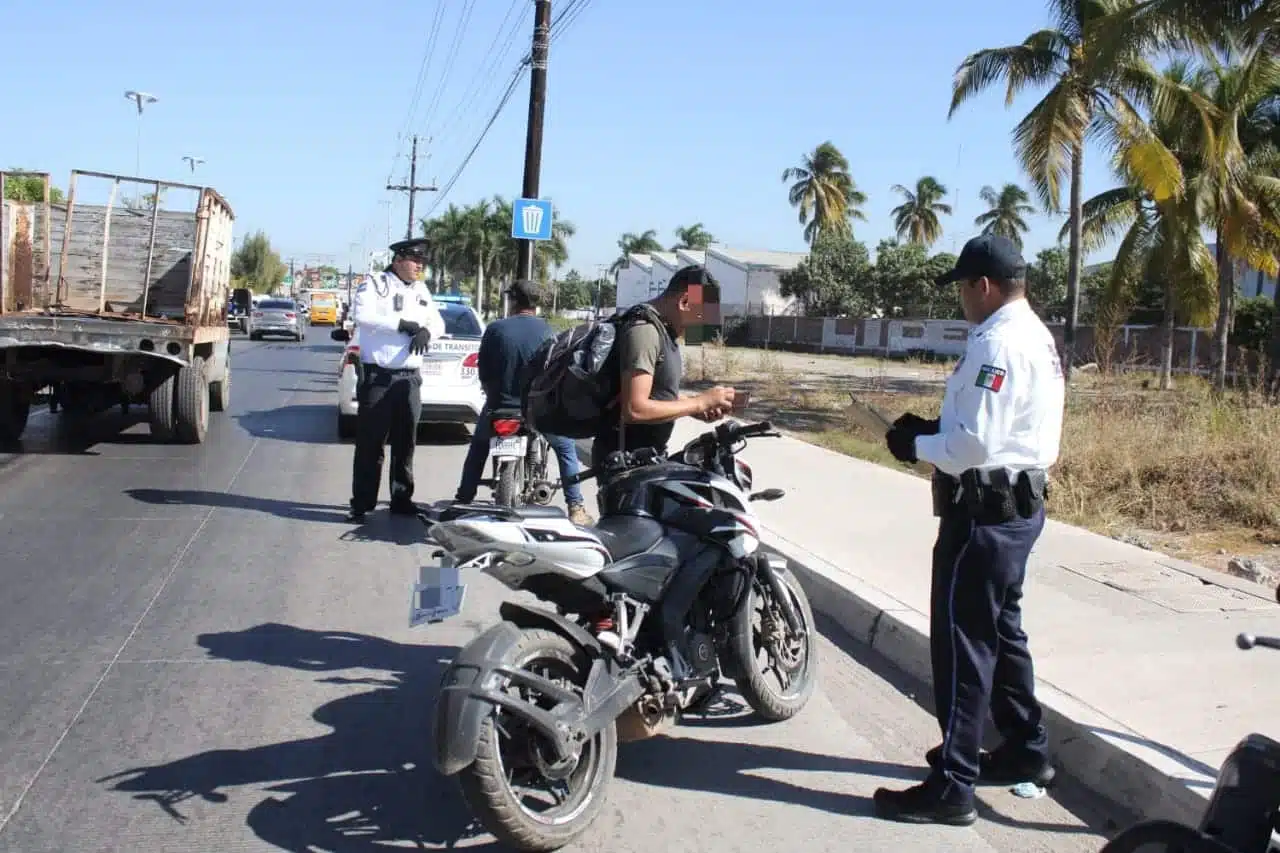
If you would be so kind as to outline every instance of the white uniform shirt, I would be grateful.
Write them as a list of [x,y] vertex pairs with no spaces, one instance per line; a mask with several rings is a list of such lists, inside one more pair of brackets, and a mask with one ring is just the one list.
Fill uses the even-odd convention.
[[[361,362],[389,369],[420,369],[424,357],[410,353],[411,337],[398,330],[401,319],[415,321],[429,331],[434,342],[445,334],[445,325],[429,290],[421,283],[405,283],[391,271],[368,274],[356,290],[351,315],[358,330]],[[395,311],[395,297],[402,296],[401,311]]]
[[1065,387],[1058,351],[1052,335],[1023,298],[1007,304],[971,330],[964,354],[946,384],[938,435],[917,437],[914,445],[918,458],[955,477],[969,469],[986,470],[1004,468],[1011,473],[1032,468],[1048,468],[1058,460],[1063,422]]

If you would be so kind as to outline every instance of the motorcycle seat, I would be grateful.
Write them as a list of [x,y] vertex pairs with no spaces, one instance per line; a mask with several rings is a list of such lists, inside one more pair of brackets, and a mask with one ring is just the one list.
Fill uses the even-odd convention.
[[490,415],[491,419],[514,419],[523,420],[523,412],[518,408],[500,408],[492,411]]
[[611,516],[600,519],[592,530],[609,552],[615,562],[647,551],[654,547],[664,537],[664,530],[661,524],[651,519],[634,516]]
[[546,518],[567,518],[567,511],[558,507],[533,505],[513,508],[499,506],[492,503],[476,503],[468,504],[452,503],[435,512],[439,521],[451,521],[471,515],[488,515],[512,516],[525,519]]

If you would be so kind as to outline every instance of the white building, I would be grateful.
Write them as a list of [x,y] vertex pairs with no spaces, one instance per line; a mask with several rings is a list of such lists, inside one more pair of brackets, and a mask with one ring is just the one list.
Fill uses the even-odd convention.
[[674,252],[655,252],[650,255],[652,263],[648,298],[653,299],[662,293],[666,288],[675,272],[682,266]]
[[743,250],[714,246],[705,251],[705,264],[708,271],[720,284],[721,313],[722,317],[767,314],[777,315],[795,313],[799,307],[796,299],[781,295],[780,275],[794,268],[809,257],[805,252],[793,252]]
[[652,265],[649,254],[631,253],[627,259],[627,264],[618,271],[616,280],[617,298],[617,307],[621,310],[648,300]]

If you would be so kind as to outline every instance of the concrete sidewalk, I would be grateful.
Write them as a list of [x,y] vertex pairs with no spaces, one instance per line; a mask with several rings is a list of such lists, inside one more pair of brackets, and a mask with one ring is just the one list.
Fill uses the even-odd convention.
[[[1280,704],[1280,655],[1237,650],[1237,633],[1280,634],[1280,610],[1270,589],[1050,520],[1030,562],[1023,618],[1036,662],[1039,696],[1047,709],[1056,762],[1062,770],[1136,818],[1167,817],[1196,822],[1225,754],[1250,731],[1280,736],[1275,710]],[[757,504],[766,544],[793,560],[815,606],[913,676],[929,681],[928,616],[930,556],[937,521],[931,515],[927,481],[788,438],[753,439],[740,456],[753,467],[755,488],[786,488],[784,500]],[[706,426],[687,419],[676,425],[673,449],[705,430]]]

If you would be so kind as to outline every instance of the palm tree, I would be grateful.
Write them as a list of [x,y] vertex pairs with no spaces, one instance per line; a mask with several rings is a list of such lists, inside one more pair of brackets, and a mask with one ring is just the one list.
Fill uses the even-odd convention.
[[1280,269],[1280,179],[1276,178],[1278,157],[1275,147],[1254,143],[1247,150],[1241,137],[1248,134],[1249,119],[1259,101],[1280,86],[1280,64],[1271,53],[1256,49],[1233,58],[1232,64],[1224,65],[1215,58],[1199,73],[1196,87],[1205,93],[1217,109],[1217,121],[1213,138],[1202,139],[1192,190],[1205,225],[1215,230],[1219,292],[1213,363],[1215,390],[1223,391],[1226,381],[1229,336],[1237,289],[1232,262],[1237,259],[1274,276]]
[[[1197,198],[1192,189],[1203,147],[1203,127],[1186,103],[1164,102],[1154,109],[1149,124],[1133,115],[1115,125],[1117,148],[1113,165],[1122,186],[1103,192],[1082,204],[1082,245],[1092,251],[1123,233],[1103,302],[1116,315],[1126,314],[1135,287],[1144,280],[1163,284],[1163,317],[1158,386],[1165,391],[1172,386],[1173,335],[1178,316],[1194,323],[1204,323],[1216,311],[1216,264],[1203,239]],[[1163,73],[1167,81],[1180,87],[1191,82],[1187,63],[1177,61]],[[1059,238],[1071,227],[1068,222]]]
[[866,220],[860,208],[866,201],[866,196],[858,190],[849,170],[849,162],[833,143],[826,141],[804,157],[801,166],[788,168],[782,174],[782,182],[794,181],[789,190],[789,203],[797,209],[800,224],[805,225],[804,238],[811,245],[820,232],[832,230],[848,232],[850,219]]
[[633,254],[647,254],[662,251],[664,247],[658,242],[656,229],[649,229],[639,234],[628,232],[621,235],[617,243],[620,252],[619,256],[610,267],[609,273],[613,275],[628,264],[628,255]]
[[675,251],[683,249],[690,250],[704,250],[715,241],[714,236],[707,231],[700,221],[690,226],[679,226],[673,230],[678,242],[671,247],[670,251]]
[[1143,48],[1150,35],[1139,28],[1117,26],[1118,14],[1133,8],[1133,0],[1049,0],[1050,15],[1055,26],[1032,33],[1021,44],[982,50],[967,56],[956,71],[949,119],[963,103],[1000,80],[1006,83],[1006,107],[1023,88],[1048,85],[1049,91],[1018,124],[1013,132],[1015,151],[1046,211],[1059,212],[1062,182],[1069,181],[1068,310],[1064,332],[1064,368],[1069,379],[1078,322],[1083,190],[1082,183],[1085,138],[1092,133],[1109,134],[1108,126],[1115,113],[1132,114],[1162,97],[1162,84],[1143,59]]
[[1024,217],[1035,213],[1035,207],[1031,205],[1029,195],[1016,183],[1005,183],[998,193],[990,186],[984,186],[978,196],[989,208],[986,212],[975,218],[974,224],[983,228],[982,233],[1002,236],[1011,240],[1021,249],[1023,245],[1022,235],[1030,229]]
[[918,179],[914,192],[899,184],[891,188],[904,197],[904,202],[890,212],[894,220],[897,237],[928,248],[940,238],[943,230],[938,214],[950,215],[953,209],[942,201],[946,196],[948,189],[930,175]]

